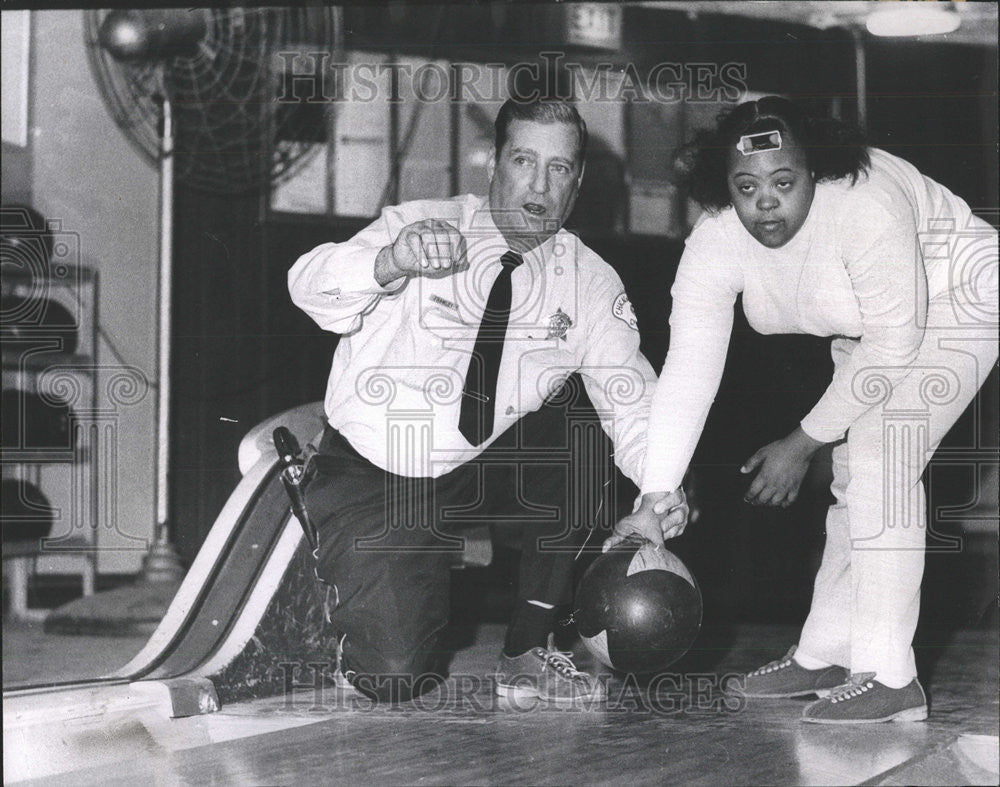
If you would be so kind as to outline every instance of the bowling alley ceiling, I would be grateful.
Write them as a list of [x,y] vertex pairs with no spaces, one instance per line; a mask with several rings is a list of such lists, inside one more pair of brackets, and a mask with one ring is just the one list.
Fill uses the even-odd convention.
[[666,0],[634,3],[639,7],[699,15],[724,15],[805,25],[819,29],[842,28],[865,28],[865,22],[874,11],[901,6],[933,6],[958,15],[960,24],[957,30],[946,34],[922,37],[927,40],[995,47],[997,43],[998,27],[997,3],[991,2],[901,2],[897,0],[876,0],[870,1],[836,0],[710,0],[703,2]]

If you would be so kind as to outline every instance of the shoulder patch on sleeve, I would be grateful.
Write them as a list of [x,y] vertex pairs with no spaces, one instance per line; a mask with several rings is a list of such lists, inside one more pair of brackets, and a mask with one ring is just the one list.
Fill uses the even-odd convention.
[[617,318],[621,320],[634,330],[638,330],[637,319],[633,307],[624,291],[623,290],[615,299],[612,305],[612,314]]

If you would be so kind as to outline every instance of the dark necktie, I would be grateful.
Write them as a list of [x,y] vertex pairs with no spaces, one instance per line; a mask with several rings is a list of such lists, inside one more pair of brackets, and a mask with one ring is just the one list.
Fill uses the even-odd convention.
[[512,300],[511,272],[524,261],[519,254],[509,251],[501,257],[502,270],[491,289],[472,353],[463,391],[459,421],[459,430],[471,445],[478,446],[491,436],[494,428],[495,398],[497,381]]

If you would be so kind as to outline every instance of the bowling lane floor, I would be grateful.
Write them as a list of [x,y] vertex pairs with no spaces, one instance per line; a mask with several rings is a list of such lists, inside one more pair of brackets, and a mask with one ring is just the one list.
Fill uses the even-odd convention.
[[[372,708],[367,700],[330,688],[300,687],[285,696],[227,705],[219,713],[185,719],[90,720],[91,728],[75,731],[60,763],[32,771],[46,776],[26,783],[97,785],[119,784],[250,785],[356,783],[391,784],[879,784],[998,784],[998,642],[996,629],[920,632],[917,657],[931,698],[931,716],[927,722],[834,727],[799,722],[806,700],[731,701],[717,691],[723,678],[782,655],[797,633],[791,626],[747,625],[703,631],[694,649],[649,687],[622,680],[611,683],[606,704],[563,708],[525,700],[515,705],[492,696],[487,678],[503,637],[501,625],[480,625],[472,642],[455,654],[451,677],[440,689],[397,709]],[[311,676],[299,673],[298,682],[308,684]]]

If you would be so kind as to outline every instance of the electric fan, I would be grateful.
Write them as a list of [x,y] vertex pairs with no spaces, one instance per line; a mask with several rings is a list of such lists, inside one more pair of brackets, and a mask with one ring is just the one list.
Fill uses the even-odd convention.
[[292,175],[325,136],[323,105],[280,101],[286,78],[295,72],[297,55],[313,53],[309,63],[325,63],[325,55],[335,60],[341,46],[341,9],[317,6],[300,8],[252,8],[85,10],[85,36],[92,69],[111,116],[133,144],[160,167],[160,240],[157,363],[157,435],[156,534],[142,574],[146,580],[179,579],[179,565],[168,538],[167,481],[169,423],[170,317],[174,178],[192,188],[221,194],[253,191]]

